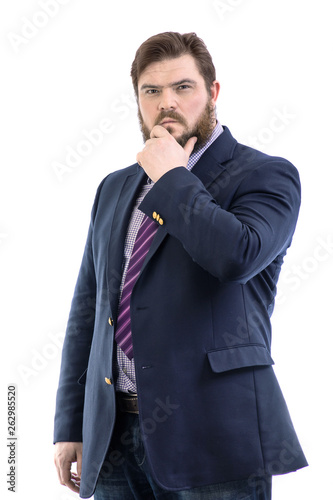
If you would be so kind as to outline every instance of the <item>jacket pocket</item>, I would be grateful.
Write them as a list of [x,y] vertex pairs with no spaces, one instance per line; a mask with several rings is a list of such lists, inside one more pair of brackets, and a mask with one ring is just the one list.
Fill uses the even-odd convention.
[[207,352],[208,359],[212,370],[216,373],[220,373],[232,370],[255,366],[273,365],[275,363],[265,345],[261,344],[247,344],[245,345],[233,346],[228,348],[218,349]]

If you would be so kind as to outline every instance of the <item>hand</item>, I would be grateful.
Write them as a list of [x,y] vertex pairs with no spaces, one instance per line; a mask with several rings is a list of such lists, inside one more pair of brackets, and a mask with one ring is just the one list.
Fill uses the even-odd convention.
[[189,157],[192,152],[197,139],[196,137],[191,137],[183,148],[176,140],[163,126],[157,125],[152,129],[149,140],[147,140],[144,149],[137,154],[137,161],[145,171],[150,179],[155,182],[163,175],[174,168],[181,166],[186,167]]
[[[67,486],[71,490],[79,494],[82,460],[82,443],[78,442],[57,442],[55,445],[54,461],[56,466],[60,484]],[[71,466],[73,462],[77,462],[77,474],[71,472]]]

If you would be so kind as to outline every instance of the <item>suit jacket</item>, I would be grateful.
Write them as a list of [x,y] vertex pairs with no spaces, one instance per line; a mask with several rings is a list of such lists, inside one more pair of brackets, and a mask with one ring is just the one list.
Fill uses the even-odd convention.
[[[276,285],[285,253],[292,240],[300,204],[300,182],[296,168],[284,159],[267,155],[238,143],[225,126],[224,132],[206,151],[191,172],[180,166],[162,176],[143,200],[139,208],[151,218],[154,211],[165,221],[158,230],[132,293],[131,315],[140,422],[148,462],[155,480],[166,489],[175,490],[269,474],[282,474],[307,465],[272,367],[270,318],[274,305]],[[83,441],[83,460],[80,495],[84,498],[91,496],[107,452],[115,421],[115,383],[116,365],[114,340],[123,258],[124,241],[133,205],[147,175],[136,163],[129,167],[110,174],[99,186],[93,208],[88,237],[72,303],[63,350],[55,420],[55,441]],[[114,458],[107,457],[111,471]]]

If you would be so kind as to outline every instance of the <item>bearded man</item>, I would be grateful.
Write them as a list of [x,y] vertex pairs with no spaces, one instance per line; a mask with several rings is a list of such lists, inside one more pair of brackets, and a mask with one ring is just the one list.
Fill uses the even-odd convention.
[[[119,499],[182,499],[267,500],[271,498],[271,479],[273,475],[294,471],[307,465],[272,367],[270,318],[273,310],[278,277],[295,229],[300,205],[300,184],[297,169],[285,159],[272,157],[238,143],[227,128],[216,119],[216,103],[220,89],[212,59],[203,41],[193,33],[183,34],[169,32],[150,37],[137,51],[131,73],[145,145],[132,166],[112,173],[99,185],[92,211],[89,232],[72,304],[63,350],[55,420],[55,460],[60,482],[87,499],[94,494],[95,500]],[[71,471],[72,462],[77,462],[77,473]]]

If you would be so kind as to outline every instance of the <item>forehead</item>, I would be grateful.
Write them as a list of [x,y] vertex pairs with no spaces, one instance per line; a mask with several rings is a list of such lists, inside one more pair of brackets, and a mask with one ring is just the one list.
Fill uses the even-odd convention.
[[184,55],[180,57],[172,59],[168,59],[150,64],[141,74],[138,81],[139,90],[141,85],[149,83],[154,84],[161,84],[166,85],[175,81],[179,81],[188,78],[194,79],[199,83],[200,81],[204,82],[203,78],[200,74],[194,58],[190,55]]

